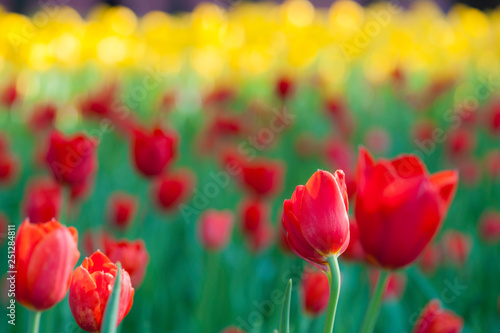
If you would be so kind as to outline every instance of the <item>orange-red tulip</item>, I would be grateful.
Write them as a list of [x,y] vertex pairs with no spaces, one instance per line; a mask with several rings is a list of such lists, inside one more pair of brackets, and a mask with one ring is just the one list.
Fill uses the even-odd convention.
[[306,267],[303,272],[300,286],[302,307],[307,315],[314,316],[318,316],[325,312],[327,307],[330,293],[330,288],[327,275],[322,271],[311,269]]
[[207,249],[215,251],[220,250],[227,246],[230,239],[234,220],[234,217],[232,212],[228,210],[219,211],[210,209],[204,212],[203,212],[199,219],[198,228],[198,236],[201,243]]
[[376,162],[368,152],[362,148],[359,155],[358,164],[358,190],[355,210],[356,218],[359,228],[360,240],[368,260],[373,264],[389,269],[395,269],[406,266],[415,260],[434,237],[440,228],[454,195],[459,177],[455,171],[445,171],[430,175],[418,157],[413,155],[403,155],[391,160],[382,159]]
[[349,244],[349,232],[348,201],[345,182],[345,176],[342,170],[337,170],[333,175],[327,171],[319,170],[313,174],[306,184],[297,186],[291,198],[284,201],[284,211],[282,219],[282,225],[285,231],[288,243],[293,250],[303,259],[322,269],[327,271],[327,256],[337,256],[343,253]]
[[[118,269],[116,265],[109,260],[102,252],[97,251],[88,258],[84,259],[83,263],[75,269],[72,275],[69,290],[69,305],[74,318],[78,325],[84,330],[88,332],[96,332],[100,331],[101,326],[104,313],[108,299],[112,291]],[[130,275],[122,268],[122,279],[118,313],[117,320],[117,326],[121,322],[131,309],[133,303],[134,289],[131,284]]]
[[425,307],[418,318],[414,327],[412,333],[460,333],[462,330],[464,320],[452,312],[441,308],[441,303],[437,300],[432,300]]
[[16,254],[16,298],[19,303],[30,309],[42,311],[50,308],[62,300],[66,295],[72,271],[80,256],[77,246],[78,235],[76,229],[72,227],[67,228],[55,220],[37,224],[32,224],[26,219],[19,228],[15,242]]

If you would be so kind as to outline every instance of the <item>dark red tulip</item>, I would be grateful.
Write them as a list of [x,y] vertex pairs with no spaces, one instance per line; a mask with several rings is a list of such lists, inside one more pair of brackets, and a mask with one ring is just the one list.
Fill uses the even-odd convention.
[[447,230],[444,234],[441,243],[445,261],[458,266],[464,266],[469,256],[472,246],[472,242],[470,236],[461,232],[457,230]]
[[289,77],[285,76],[280,76],[282,77],[279,77],[276,83],[275,90],[276,96],[283,101],[288,99],[291,98],[295,91],[295,84],[293,80]]
[[416,155],[402,155],[392,160],[382,159],[376,162],[366,149],[361,148],[358,160],[358,188],[355,211],[356,218],[359,228],[360,240],[369,262],[387,269],[395,269],[406,266],[414,261],[438,232],[455,193],[458,180],[457,171],[442,171],[430,176],[425,166]]
[[[69,305],[74,318],[80,328],[88,332],[96,332],[100,331],[105,309],[114,284],[118,269],[118,267],[112,262],[101,252],[97,251],[89,257],[84,259],[83,263],[73,271],[69,288]],[[121,275],[122,280],[117,319],[117,326],[129,312],[133,303],[134,289],[131,284],[131,280],[129,274],[122,268]]]
[[62,300],[66,295],[72,271],[80,256],[77,246],[78,234],[76,229],[72,227],[67,228],[55,220],[37,224],[32,224],[26,219],[18,229],[15,243],[16,255],[16,298],[18,302],[29,309],[40,311],[47,310]]
[[118,229],[124,230],[128,228],[132,223],[136,215],[137,211],[138,204],[137,199],[133,196],[126,193],[120,192],[115,193],[109,198],[107,210],[107,219],[110,225]]
[[55,105],[51,103],[47,103],[36,106],[29,120],[29,125],[32,131],[37,132],[48,130],[52,129],[57,113],[57,109]]
[[133,131],[132,142],[132,151],[133,161],[136,168],[141,174],[147,177],[158,176],[164,172],[175,157],[177,149],[177,134],[172,131],[165,131],[158,127],[156,127],[151,132],[141,129],[136,129]]
[[434,272],[439,266],[441,262],[441,258],[442,256],[440,248],[431,242],[424,250],[421,256],[420,261],[420,267],[424,273],[430,274]]
[[254,161],[245,163],[243,165],[241,179],[244,187],[251,193],[257,196],[272,195],[278,193],[281,189],[283,179],[284,167],[280,162],[261,158]]
[[19,94],[16,86],[16,82],[14,79],[13,81],[3,88],[3,90],[1,94],[1,102],[3,106],[7,108],[11,108],[14,103],[19,99]]
[[462,155],[470,153],[475,147],[476,143],[475,132],[465,127],[462,127],[448,134],[447,145],[448,151],[452,158],[456,158]]
[[[405,273],[390,273],[387,282],[386,288],[383,294],[383,299],[388,300],[399,300],[402,296],[405,290],[406,286],[407,279]],[[369,276],[371,289],[374,290],[376,286],[377,282],[379,278],[380,272],[379,270],[371,270]]]
[[482,214],[478,225],[479,233],[482,240],[488,243],[498,243],[500,240],[500,212],[492,210],[489,210]]
[[152,195],[158,206],[161,210],[170,211],[177,209],[179,205],[185,201],[189,196],[193,189],[196,181],[195,176],[189,169],[180,169],[163,175],[154,180]]
[[59,184],[50,179],[42,178],[38,178],[29,182],[29,183],[25,191],[22,214],[23,216],[28,218],[31,223],[43,223],[59,217],[62,201],[61,190]]
[[147,266],[149,262],[149,255],[145,245],[144,241],[140,239],[132,241],[124,239],[116,240],[112,237],[106,236],[104,238],[104,252],[111,262],[120,262],[123,268],[130,276],[132,287],[137,288],[141,285],[145,275]]
[[230,239],[234,221],[234,217],[232,212],[228,210],[219,211],[210,209],[204,212],[203,212],[199,219],[198,228],[198,237],[201,243],[207,250],[218,251],[226,247]]
[[306,267],[303,272],[300,285],[301,303],[305,313],[311,316],[315,317],[323,314],[326,310],[328,303],[330,292],[329,280],[324,271],[316,270]]
[[463,324],[463,319],[452,312],[441,308],[440,300],[431,300],[422,311],[411,333],[458,333],[462,332]]
[[359,239],[359,228],[354,217],[349,217],[350,223],[350,237],[349,244],[342,256],[343,259],[349,261],[363,261],[365,257],[365,254]]
[[486,120],[486,126],[489,130],[492,135],[498,136],[500,133],[500,99],[495,99],[490,105],[487,113]]
[[260,200],[252,199],[247,199],[242,202],[240,207],[241,225],[242,231],[245,233],[250,233],[250,234],[255,232],[270,219],[270,207]]
[[333,175],[327,171],[319,170],[313,174],[306,184],[297,186],[291,198],[284,201],[284,211],[282,219],[282,225],[285,231],[288,243],[293,250],[303,259],[322,269],[327,271],[327,256],[338,256],[345,251],[349,243],[349,232],[348,201],[345,182],[345,176],[342,170],[337,170]]
[[71,186],[76,186],[86,183],[97,167],[97,158],[96,153],[97,143],[92,139],[83,134],[77,134],[73,136],[66,136],[54,130],[49,137],[49,147],[46,156],[46,161],[56,180],[60,182],[65,183]]

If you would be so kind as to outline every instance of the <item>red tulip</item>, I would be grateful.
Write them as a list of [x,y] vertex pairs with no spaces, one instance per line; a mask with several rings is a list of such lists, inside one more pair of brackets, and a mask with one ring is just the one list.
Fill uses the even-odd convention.
[[459,160],[456,164],[459,171],[460,176],[460,180],[465,184],[469,186],[476,186],[481,178],[481,167],[478,161],[474,157],[470,156],[470,157],[463,159]]
[[78,134],[70,137],[67,137],[54,130],[50,135],[48,151],[46,155],[46,162],[52,171],[54,176],[59,182],[66,183],[71,186],[77,186],[86,183],[88,179],[96,169],[97,165],[97,158],[96,153],[97,143],[93,140],[82,134]]
[[[78,325],[84,330],[90,332],[98,332],[100,329],[105,309],[114,284],[118,269],[116,265],[109,260],[102,252],[97,251],[88,258],[84,259],[83,263],[75,269],[72,275],[69,290],[69,305],[74,318]],[[134,293],[129,274],[122,268],[122,279],[117,322],[117,326],[129,312],[132,306]]]
[[428,303],[419,316],[413,329],[412,333],[461,333],[463,325],[463,319],[452,312],[441,308],[441,303],[437,300],[433,300]]
[[27,308],[39,311],[47,310],[62,300],[66,295],[72,271],[80,256],[77,246],[78,235],[76,229],[72,227],[67,228],[55,220],[43,223],[33,224],[26,219],[18,229],[15,245],[16,253],[16,300]]
[[258,196],[273,195],[277,193],[281,188],[283,177],[283,165],[279,162],[261,158],[252,162],[243,163],[242,176],[242,181],[245,188],[253,194]]
[[439,267],[441,260],[441,252],[439,247],[432,243],[430,243],[424,250],[421,257],[420,262],[420,266],[423,272],[428,273],[432,273]]
[[343,260],[354,261],[363,261],[365,257],[365,254],[359,239],[359,228],[356,222],[354,217],[349,217],[350,223],[350,237],[349,244],[342,256]]
[[434,131],[436,130],[436,126],[432,121],[428,120],[422,120],[424,121],[417,122],[413,127],[412,134],[414,142],[415,141],[417,141],[417,143],[421,143],[430,141],[433,142],[435,141],[434,136]]
[[[383,294],[383,299],[388,300],[397,300],[401,298],[405,290],[406,286],[406,280],[407,282],[406,276],[402,273],[391,273],[388,278],[386,287]],[[379,278],[380,272],[379,270],[371,270],[369,276],[371,289],[374,290],[376,286],[377,282]]]
[[443,236],[442,243],[442,247],[444,258],[446,261],[456,265],[461,266],[465,265],[470,253],[471,249],[471,242],[472,244],[471,237],[457,230],[447,230]]
[[448,134],[448,138],[447,142],[448,150],[451,156],[451,157],[455,158],[461,155],[467,154],[474,150],[476,145],[476,141],[475,132],[466,128],[462,127]]
[[226,328],[222,331],[219,333],[246,333],[245,331],[237,327],[231,326]]
[[306,314],[316,317],[325,312],[327,307],[330,293],[329,281],[327,275],[322,271],[314,270],[306,267],[303,272],[300,286],[301,300],[302,306]]
[[165,174],[154,180],[152,194],[159,208],[164,211],[171,211],[177,209],[179,205],[185,201],[189,196],[196,182],[194,173],[188,169],[178,169],[178,170]]
[[284,211],[282,219],[282,224],[285,231],[288,243],[293,250],[303,259],[322,269],[327,271],[327,256],[339,256],[345,251],[349,243],[348,201],[345,182],[345,176],[342,170],[337,170],[333,175],[326,171],[319,170],[312,175],[305,186],[297,186],[291,198],[284,201]]
[[331,119],[333,124],[338,130],[343,138],[347,138],[351,136],[354,130],[354,122],[350,111],[346,105],[345,101],[341,97],[337,96],[336,97],[332,97],[325,101],[324,107],[328,115]]
[[276,83],[275,90],[276,96],[282,100],[286,100],[290,98],[294,94],[295,90],[295,84],[294,82],[291,78],[284,76],[280,77],[279,77]]
[[215,88],[206,95],[203,100],[203,104],[206,106],[218,105],[230,102],[236,96],[236,92],[233,87],[225,86],[220,86]]
[[482,214],[478,227],[479,227],[479,234],[481,237],[481,239],[488,243],[498,243],[500,240],[500,212],[491,210],[489,210]]
[[243,232],[249,244],[250,248],[253,252],[260,252],[267,248],[271,243],[273,239],[273,231],[270,225],[270,220],[269,215],[270,211],[270,207],[261,201],[254,199],[248,199],[243,201],[240,207],[241,221],[242,225],[241,226]]
[[16,156],[9,152],[0,152],[0,185],[8,186],[15,182],[20,172],[20,165],[19,161]]
[[371,127],[373,128],[368,129],[364,137],[364,141],[367,147],[372,151],[378,154],[384,154],[390,149],[391,145],[391,137],[387,130],[383,128],[375,127]]
[[271,245],[274,238],[274,230],[269,223],[265,223],[258,229],[253,233],[247,235],[247,239],[250,249],[254,253],[258,253],[263,251],[267,249]]
[[141,284],[143,280],[149,260],[149,256],[143,240],[130,241],[125,239],[117,240],[110,237],[104,237],[104,252],[111,262],[120,262],[124,270],[130,275],[131,283],[134,288],[138,288]]
[[62,201],[61,190],[58,184],[51,179],[39,178],[31,181],[28,185],[24,195],[23,212],[22,214],[29,219],[31,223],[43,223],[59,217]]
[[121,192],[117,192],[111,196],[108,202],[107,215],[107,219],[110,225],[114,226],[118,229],[125,230],[130,226],[134,219],[137,212],[137,208],[138,204],[137,200],[134,196]]
[[36,132],[40,131],[44,131],[48,129],[52,129],[57,113],[57,109],[55,105],[51,103],[46,103],[48,104],[43,104],[36,106],[29,120],[29,125],[32,131]]
[[496,179],[500,178],[500,150],[492,150],[486,155],[484,163],[485,163],[486,174],[492,179],[496,180]]
[[234,218],[233,214],[230,210],[218,211],[211,209],[204,212],[200,217],[198,227],[198,233],[200,241],[204,247],[210,250],[217,251],[222,249],[227,246],[231,235]]
[[324,151],[323,155],[331,169],[338,169],[342,170],[346,173],[346,177],[345,181],[349,198],[356,193],[357,183],[355,172],[356,156],[354,148],[351,144],[342,140],[335,138],[325,141],[324,146]]
[[1,101],[3,105],[7,108],[11,108],[14,103],[19,99],[19,94],[16,85],[16,81],[14,80],[11,82],[6,86],[4,88],[1,95]]
[[391,160],[380,159],[377,163],[363,147],[358,158],[358,192],[356,198],[355,216],[359,227],[360,240],[369,262],[388,269],[395,269],[408,265],[418,257],[440,228],[445,215],[452,200],[457,186],[458,176],[455,171],[445,171],[429,175],[425,167],[418,157],[413,155],[403,155]]
[[158,176],[165,170],[172,161],[176,154],[177,146],[177,134],[172,131],[165,131],[158,127],[155,127],[152,132],[148,132],[142,129],[136,129],[133,131],[132,146],[133,161],[136,168],[141,174],[147,177]]
[[489,110],[487,114],[486,125],[489,129],[491,133],[491,134],[496,136],[500,134],[500,99],[497,99],[493,101],[489,107]]

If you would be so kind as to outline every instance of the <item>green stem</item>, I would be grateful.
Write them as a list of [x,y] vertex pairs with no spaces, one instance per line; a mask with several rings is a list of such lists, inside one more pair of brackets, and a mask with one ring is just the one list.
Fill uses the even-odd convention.
[[39,311],[32,311],[30,317],[29,329],[28,332],[31,333],[38,333],[40,324],[41,312]]
[[372,296],[366,312],[360,332],[361,333],[370,333],[373,331],[382,301],[382,297],[387,285],[389,275],[389,271],[381,270],[378,279],[377,284]]
[[331,256],[327,258],[330,269],[330,274],[329,278],[330,284],[330,293],[328,305],[326,312],[326,319],[324,328],[323,333],[331,333],[333,330],[334,323],[337,306],[340,290],[341,283],[340,272],[337,256]]

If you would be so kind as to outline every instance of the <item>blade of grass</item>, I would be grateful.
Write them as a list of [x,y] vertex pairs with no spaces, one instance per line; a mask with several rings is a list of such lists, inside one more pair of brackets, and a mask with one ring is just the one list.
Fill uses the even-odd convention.
[[121,290],[121,265],[118,261],[117,266],[118,268],[116,277],[112,291],[105,309],[104,316],[100,332],[103,333],[115,333],[117,328],[117,324],[119,305]]
[[279,333],[289,333],[290,331],[290,327],[289,323],[290,319],[290,304],[292,285],[292,280],[290,279],[285,290],[284,298],[283,303],[281,314],[280,326]]

